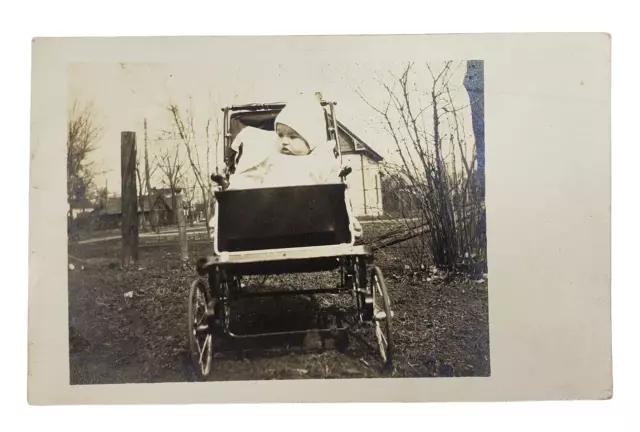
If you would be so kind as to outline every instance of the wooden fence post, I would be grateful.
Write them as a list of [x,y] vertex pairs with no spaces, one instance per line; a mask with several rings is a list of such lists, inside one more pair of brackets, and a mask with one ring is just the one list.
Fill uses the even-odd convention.
[[188,244],[186,227],[182,196],[180,188],[174,192],[175,194],[175,201],[176,205],[174,211],[176,216],[178,228],[179,240],[181,259],[182,263],[185,264],[188,262],[189,258]]
[[123,268],[128,268],[136,265],[138,261],[138,247],[139,235],[137,199],[137,189],[135,169],[136,165],[136,139],[135,132],[121,132],[121,181],[122,188],[121,192],[122,210],[122,264]]

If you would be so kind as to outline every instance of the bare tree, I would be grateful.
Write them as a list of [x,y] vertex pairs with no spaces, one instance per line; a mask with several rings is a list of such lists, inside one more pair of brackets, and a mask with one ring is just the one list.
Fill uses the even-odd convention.
[[[141,222],[145,231],[149,224],[153,225],[153,218],[151,217],[151,213],[153,205],[153,199],[151,191],[151,178],[154,174],[157,168],[157,164],[150,164],[148,152],[148,141],[147,120],[145,117],[144,122],[144,154],[142,155],[138,152],[138,158],[136,162],[136,172],[139,188],[138,205],[142,212],[142,217]],[[149,211],[149,220],[146,219],[144,215],[144,203],[146,200]],[[141,158],[144,158],[144,172],[142,172],[141,166]],[[152,226],[151,229],[156,228]]]
[[148,230],[147,229],[147,223],[144,212],[144,203],[142,197],[143,192],[144,188],[144,182],[141,176],[139,158],[136,161],[135,172],[137,180],[138,186],[138,194],[136,198],[136,205],[141,213],[140,219],[140,223],[144,231]]
[[[217,119],[214,125],[210,117],[206,120],[204,128],[204,143],[205,151],[204,166],[203,166],[200,155],[198,135],[196,131],[193,107],[190,105],[185,114],[181,114],[180,108],[176,105],[172,103],[169,107],[175,127],[178,131],[178,135],[186,151],[187,157],[196,183],[200,189],[205,210],[205,218],[207,222],[210,218],[210,213],[211,203],[213,198],[210,165],[211,141],[213,140],[217,150],[220,137],[219,123]],[[207,234],[210,234],[210,228],[208,222],[206,225]]]
[[153,200],[151,190],[151,179],[158,165],[154,164],[152,168],[150,165],[148,149],[148,125],[147,120],[148,119],[144,118],[144,158],[145,188],[146,196],[150,213],[150,217],[151,221],[152,229],[155,229],[153,220],[155,220],[151,217],[151,213],[153,210]]
[[69,112],[68,123],[67,156],[67,199],[71,201],[85,198],[85,194],[92,185],[95,173],[89,157],[96,149],[96,145],[102,131],[101,127],[96,123],[93,108],[90,104],[82,105],[79,101],[75,101]]
[[[457,104],[451,94],[459,89],[452,89],[451,81],[458,68],[451,62],[446,62],[439,70],[435,70],[433,65],[427,63],[425,72],[421,75],[417,74],[413,63],[407,64],[399,75],[389,72],[390,82],[378,76],[377,81],[384,90],[386,100],[381,104],[375,104],[366,97],[360,88],[354,89],[364,102],[378,114],[387,132],[394,142],[401,161],[400,165],[386,168],[393,173],[392,178],[401,179],[403,184],[386,188],[396,195],[399,201],[417,202],[410,207],[419,214],[420,223],[406,228],[420,238],[437,266],[451,270],[463,268],[470,257],[486,256],[479,234],[478,225],[478,209],[485,204],[474,192],[476,181],[476,152],[469,158],[463,119],[463,110],[470,106]],[[427,82],[428,91],[421,91],[417,83],[422,80]],[[424,255],[416,258],[423,264],[428,257]],[[399,238],[406,240],[412,236],[400,233]],[[448,129],[443,128],[444,123],[448,125]]]
[[187,210],[187,222],[191,225],[193,225],[193,209],[195,201],[196,187],[195,182],[191,180],[189,176],[185,175],[182,182],[184,187],[183,188],[184,203],[186,204]]
[[174,146],[174,149],[164,149],[160,151],[159,159],[157,165],[163,174],[165,184],[169,187],[171,195],[172,211],[172,223],[177,225],[177,206],[176,191],[181,180],[182,180],[184,173],[184,162],[181,160],[178,146]]

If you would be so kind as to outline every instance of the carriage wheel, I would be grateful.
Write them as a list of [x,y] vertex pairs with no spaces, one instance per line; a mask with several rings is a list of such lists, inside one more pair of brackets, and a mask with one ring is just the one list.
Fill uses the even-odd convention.
[[191,286],[189,295],[188,316],[190,354],[194,363],[200,374],[204,377],[208,376],[210,372],[213,355],[212,344],[212,332],[209,326],[208,318],[210,315],[210,296],[206,288],[206,284],[203,280],[197,279]]
[[380,354],[384,365],[384,369],[389,369],[392,365],[392,354],[393,350],[392,329],[392,322],[393,313],[391,309],[387,288],[382,272],[378,266],[373,267],[371,281],[371,286],[373,305],[373,319],[376,338],[378,342]]

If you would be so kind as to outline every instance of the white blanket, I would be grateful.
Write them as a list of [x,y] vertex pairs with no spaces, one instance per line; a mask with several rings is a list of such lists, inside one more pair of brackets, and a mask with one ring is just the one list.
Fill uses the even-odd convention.
[[[276,135],[272,132],[246,127],[236,138],[232,144],[232,148],[237,152],[242,143],[243,151],[235,171],[230,179],[229,190],[292,186],[298,186],[341,183],[339,176],[341,169],[340,163],[333,153],[336,141],[327,141],[326,146],[316,147],[310,155],[300,156],[288,155],[278,152],[278,140]],[[345,197],[347,209],[356,239],[362,235],[362,228],[359,222],[353,215],[352,204],[347,193]],[[209,224],[214,224],[212,219]]]
[[243,151],[235,172],[230,179],[229,189],[242,189],[272,187],[326,184],[335,184],[340,183],[339,173],[341,168],[339,162],[333,154],[334,141],[329,141],[323,148],[317,148],[310,154],[303,156],[286,155],[278,152],[277,137],[274,133],[247,127],[235,139],[232,147],[236,152],[242,143]]

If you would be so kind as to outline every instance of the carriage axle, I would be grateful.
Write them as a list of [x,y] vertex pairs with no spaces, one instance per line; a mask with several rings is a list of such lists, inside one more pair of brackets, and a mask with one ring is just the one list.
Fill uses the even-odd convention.
[[354,290],[348,287],[339,287],[337,288],[326,288],[310,289],[288,290],[265,291],[257,292],[251,292],[237,293],[234,295],[234,299],[265,297],[274,297],[292,295],[306,295],[329,294],[341,294],[350,293]]
[[350,329],[350,326],[343,326],[345,327],[322,328],[314,328],[310,329],[298,330],[275,332],[256,333],[244,334],[236,334],[228,330],[226,333],[231,337],[240,339],[251,338],[285,336],[301,334],[322,333],[344,332]]

